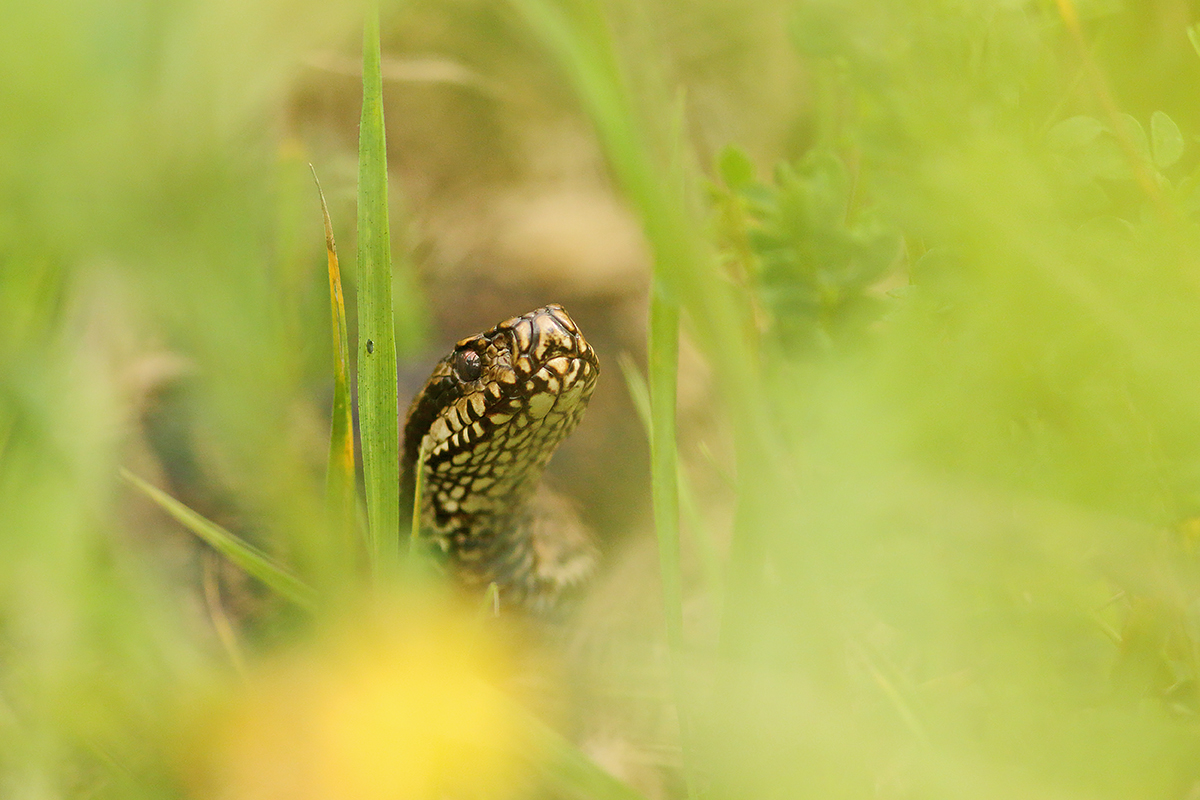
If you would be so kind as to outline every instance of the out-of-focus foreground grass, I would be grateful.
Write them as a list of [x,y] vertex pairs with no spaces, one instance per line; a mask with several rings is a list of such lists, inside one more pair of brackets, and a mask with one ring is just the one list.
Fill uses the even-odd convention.
[[[987,0],[630,4],[415,4],[417,17],[493,36],[487,52],[449,53],[492,82],[531,74],[592,123],[610,168],[660,258],[654,288],[676,304],[703,360],[698,418],[719,422],[680,430],[685,472],[702,526],[685,526],[685,550],[723,554],[684,579],[685,622],[673,693],[659,670],[640,670],[644,641],[614,633],[602,673],[655,722],[605,733],[662,770],[643,790],[676,797],[684,780],[713,797],[1193,797],[1200,792],[1200,161],[1193,3]],[[302,58],[357,44],[358,11],[326,2],[9,2],[0,36],[0,795],[7,797],[522,797],[531,756],[493,684],[522,669],[486,652],[473,624],[417,602],[351,615],[335,600],[315,618],[273,608],[244,641],[245,681],[183,586],[197,583],[117,480],[118,467],[144,465],[129,440],[164,373],[203,375],[191,413],[260,544],[318,587],[344,565],[323,510],[322,450],[296,408],[331,377],[320,220],[305,165],[313,149],[285,103]],[[650,580],[620,586],[631,609],[659,591]],[[766,49],[787,67],[755,74]],[[628,103],[604,81],[623,74]]]

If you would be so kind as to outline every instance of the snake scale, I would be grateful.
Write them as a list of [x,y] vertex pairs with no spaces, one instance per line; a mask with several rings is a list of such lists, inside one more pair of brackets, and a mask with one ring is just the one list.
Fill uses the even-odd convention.
[[599,372],[598,358],[564,308],[556,303],[504,321],[487,331],[461,340],[438,364],[411,404],[403,429],[401,508],[411,509],[418,462],[423,464],[420,510],[422,534],[442,555],[449,572],[463,584],[481,589],[495,583],[502,603],[540,611],[554,606],[564,591],[586,578],[596,558],[590,538],[567,502],[540,484],[547,461],[562,440],[576,428],[593,392]]

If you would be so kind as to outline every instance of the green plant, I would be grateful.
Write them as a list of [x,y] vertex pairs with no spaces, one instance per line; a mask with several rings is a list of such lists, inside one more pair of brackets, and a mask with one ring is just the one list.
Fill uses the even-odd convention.
[[[436,36],[471,23],[516,59],[557,93],[555,114],[585,119],[652,253],[647,376],[624,367],[649,434],[658,571],[619,572],[599,618],[582,618],[610,661],[578,681],[580,727],[622,702],[642,712],[612,735],[656,769],[663,797],[1186,797],[1197,789],[1200,420],[1194,376],[1200,372],[1200,226],[1196,39],[1186,3],[799,0],[783,15],[776,3],[693,3],[685,20],[670,3],[515,0],[498,9],[413,3],[410,12]],[[389,595],[413,575],[394,568],[401,543],[394,487],[396,394],[389,332],[397,309],[415,305],[407,280],[390,281],[379,54],[367,25],[356,283],[346,315],[324,303],[307,156],[275,136],[291,58],[356,35],[361,20],[328,4],[176,4],[148,13],[118,0],[82,5],[17,2],[0,46],[0,562],[0,795],[163,798],[256,785],[318,740],[357,763],[409,736],[430,767],[381,773],[387,778],[520,797],[522,772],[567,796],[628,797],[634,791],[495,687],[510,667],[471,609],[459,616],[439,594]],[[168,521],[131,504],[119,471],[150,477],[120,436],[154,395],[137,381],[164,362],[128,356],[156,332],[199,378],[195,414],[222,481],[248,511],[237,535],[160,496],[169,511],[303,613],[272,608],[243,646],[254,697],[197,619],[196,606],[221,629],[222,601],[191,603]],[[331,349],[338,379],[329,458],[312,466],[295,438],[295,400],[309,384],[329,385]],[[366,526],[360,526],[349,423],[351,342],[365,391]],[[331,229],[349,219],[333,188],[326,238],[331,292],[341,294]],[[482,771],[446,754],[457,735]],[[660,628],[620,626],[661,607]],[[498,90],[479,103],[530,102]]]

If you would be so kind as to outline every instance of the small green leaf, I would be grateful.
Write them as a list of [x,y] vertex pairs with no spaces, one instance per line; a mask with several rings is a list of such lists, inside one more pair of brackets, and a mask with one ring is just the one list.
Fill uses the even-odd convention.
[[1192,214],[1200,212],[1200,176],[1192,175],[1181,181],[1178,190],[1178,195],[1184,211]]
[[1149,140],[1143,127],[1137,119],[1127,114],[1121,113],[1116,115],[1117,130],[1113,132],[1128,142],[1139,155],[1149,161],[1150,153]]
[[727,145],[718,156],[718,171],[723,182],[731,189],[738,190],[750,185],[754,180],[754,167],[748,156],[740,149],[733,145]]
[[1176,163],[1182,155],[1184,150],[1184,142],[1183,137],[1176,123],[1165,113],[1161,111],[1155,111],[1151,118],[1151,137],[1153,150],[1154,164],[1160,169],[1164,169]]
[[821,149],[812,151],[805,159],[804,166],[809,185],[808,190],[813,206],[813,221],[833,229],[844,226],[851,195],[853,181],[843,160],[830,150]]
[[1085,147],[1095,141],[1105,128],[1100,121],[1092,117],[1080,115],[1072,117],[1058,123],[1047,133],[1047,143],[1053,148],[1059,150],[1072,150]]
[[[1063,165],[1071,175],[1072,180],[1085,180],[1097,177],[1113,180],[1128,180],[1132,175],[1129,156],[1120,140],[1134,140],[1140,132],[1143,142],[1146,136],[1131,117],[1132,126],[1123,120],[1118,123],[1121,130],[1117,132],[1111,131],[1096,118],[1081,115],[1069,118],[1058,123],[1047,133],[1047,144],[1054,154],[1063,159]],[[1136,149],[1137,145],[1131,143],[1131,147]]]

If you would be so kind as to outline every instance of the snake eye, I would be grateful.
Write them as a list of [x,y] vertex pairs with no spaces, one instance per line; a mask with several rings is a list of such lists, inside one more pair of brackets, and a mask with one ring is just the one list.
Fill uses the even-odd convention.
[[455,353],[453,361],[453,368],[457,377],[462,381],[467,382],[476,380],[481,375],[482,367],[480,355],[475,350],[462,350]]

